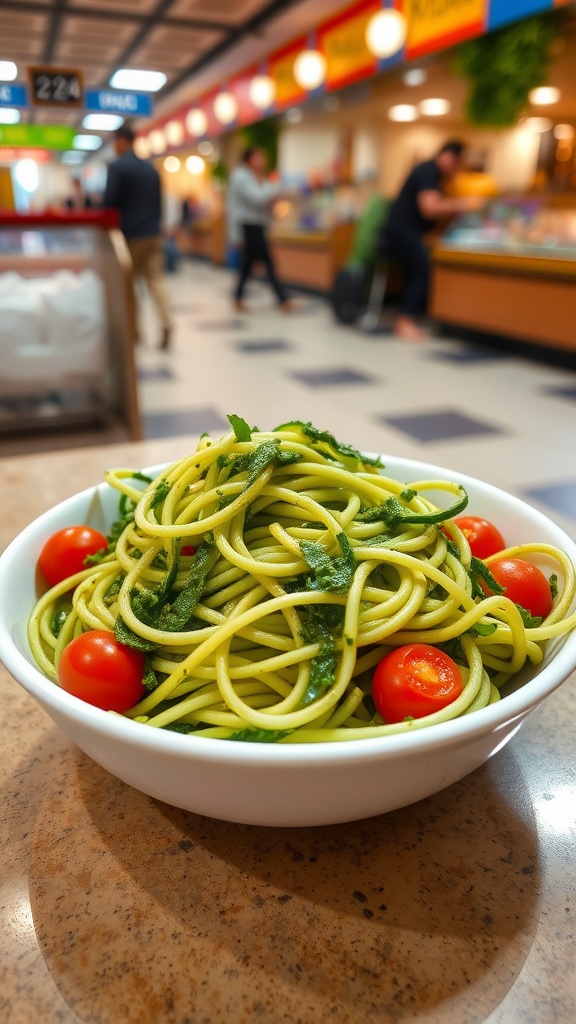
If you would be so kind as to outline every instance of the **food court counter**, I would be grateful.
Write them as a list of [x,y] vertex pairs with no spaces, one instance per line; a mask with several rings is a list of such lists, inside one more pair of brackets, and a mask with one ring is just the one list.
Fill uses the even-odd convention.
[[[470,777],[415,805],[372,820],[324,828],[272,830],[209,820],[166,806],[120,783],[74,747],[26,693],[0,668],[3,731],[0,867],[4,921],[0,936],[0,1019],[20,1024],[37,1021],[67,1024],[266,1024],[330,1022],[346,1024],[563,1024],[576,1019],[575,869],[576,777],[574,757],[575,675],[534,714],[509,745]],[[0,460],[3,495],[0,549],[36,515],[73,493],[98,482],[109,465],[145,466],[185,456],[196,440],[179,438]]]
[[324,230],[306,230],[275,225],[272,229],[270,235],[271,246],[278,274],[281,280],[290,285],[298,286],[325,293],[331,292],[336,275],[349,258],[355,227],[353,223],[345,222]]

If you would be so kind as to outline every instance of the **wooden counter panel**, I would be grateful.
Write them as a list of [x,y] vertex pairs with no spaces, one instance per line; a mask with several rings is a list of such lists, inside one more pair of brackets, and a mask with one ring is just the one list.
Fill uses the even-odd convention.
[[322,249],[299,245],[273,241],[272,250],[277,272],[280,279],[290,283],[328,291],[332,285],[333,272],[331,254],[328,248]]
[[528,281],[525,277],[509,274],[484,272],[480,269],[460,268],[437,265],[433,268],[431,310],[432,317],[443,322],[576,351],[576,290],[574,283],[532,278]]
[[435,264],[459,267],[473,267],[486,273],[510,273],[517,276],[533,276],[576,280],[576,260],[561,257],[533,256],[511,253],[496,253],[443,248],[439,246],[433,249],[433,259]]

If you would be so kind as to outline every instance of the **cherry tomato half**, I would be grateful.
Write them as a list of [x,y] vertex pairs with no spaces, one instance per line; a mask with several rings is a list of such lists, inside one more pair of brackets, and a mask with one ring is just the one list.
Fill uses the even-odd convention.
[[181,549],[181,556],[192,556],[196,554],[196,548],[191,545],[184,545]]
[[108,711],[124,712],[138,702],[146,692],[142,682],[144,671],[144,657],[142,653],[118,642],[112,632],[96,629],[76,637],[63,651],[58,666],[58,682],[62,689],[92,705]]
[[[529,611],[532,616],[546,618],[552,609],[553,600],[549,581],[539,569],[531,563],[521,558],[510,557],[490,561],[487,566],[499,585],[505,588],[505,596]],[[484,585],[486,592],[491,593],[488,587]]]
[[466,538],[470,546],[472,555],[479,559],[485,559],[503,550],[506,546],[503,536],[495,525],[482,517],[470,516],[463,516],[455,519],[454,521]]
[[437,648],[427,644],[411,644],[393,650],[379,663],[374,673],[372,684],[372,695],[377,709],[386,724],[402,722],[406,717],[421,718],[447,707],[461,694],[463,687],[461,674],[457,664],[452,659]]
[[39,556],[40,567],[50,586],[54,586],[69,577],[85,569],[84,560],[88,555],[95,554],[101,550],[107,548],[108,542],[106,537],[98,531],[87,526],[71,526],[60,530],[53,534],[46,542]]

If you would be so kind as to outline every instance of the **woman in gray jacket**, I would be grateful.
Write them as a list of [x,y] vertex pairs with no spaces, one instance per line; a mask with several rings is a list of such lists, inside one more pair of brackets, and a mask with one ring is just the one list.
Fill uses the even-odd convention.
[[246,308],[242,300],[244,289],[254,263],[259,262],[264,265],[268,279],[278,299],[279,304],[285,309],[292,307],[281,284],[276,275],[266,236],[266,229],[271,219],[271,207],[280,190],[279,184],[266,179],[266,157],[261,149],[249,147],[242,155],[241,162],[231,174],[228,193],[228,208],[231,242],[242,246],[239,276],[235,293],[235,304],[238,311],[244,312]]

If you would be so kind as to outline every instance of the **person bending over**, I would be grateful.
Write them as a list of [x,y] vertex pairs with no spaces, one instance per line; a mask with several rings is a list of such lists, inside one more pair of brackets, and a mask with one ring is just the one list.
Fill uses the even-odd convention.
[[242,155],[241,161],[231,174],[228,193],[230,237],[232,244],[241,246],[240,269],[235,295],[235,304],[238,311],[243,312],[247,309],[242,301],[245,287],[255,262],[260,262],[265,268],[268,280],[282,308],[288,311],[292,305],[276,274],[267,239],[267,228],[270,222],[273,201],[279,195],[280,185],[266,178],[266,156],[260,148],[248,147]]
[[480,202],[476,197],[450,198],[443,193],[446,185],[463,166],[465,144],[457,139],[445,143],[433,159],[418,164],[407,177],[397,197],[392,203],[384,232],[383,245],[385,253],[400,264],[405,273],[405,285],[401,299],[401,310],[395,324],[395,334],[400,337],[417,340],[425,338],[427,333],[413,319],[425,312],[430,278],[430,257],[423,237],[437,221],[478,207]]

